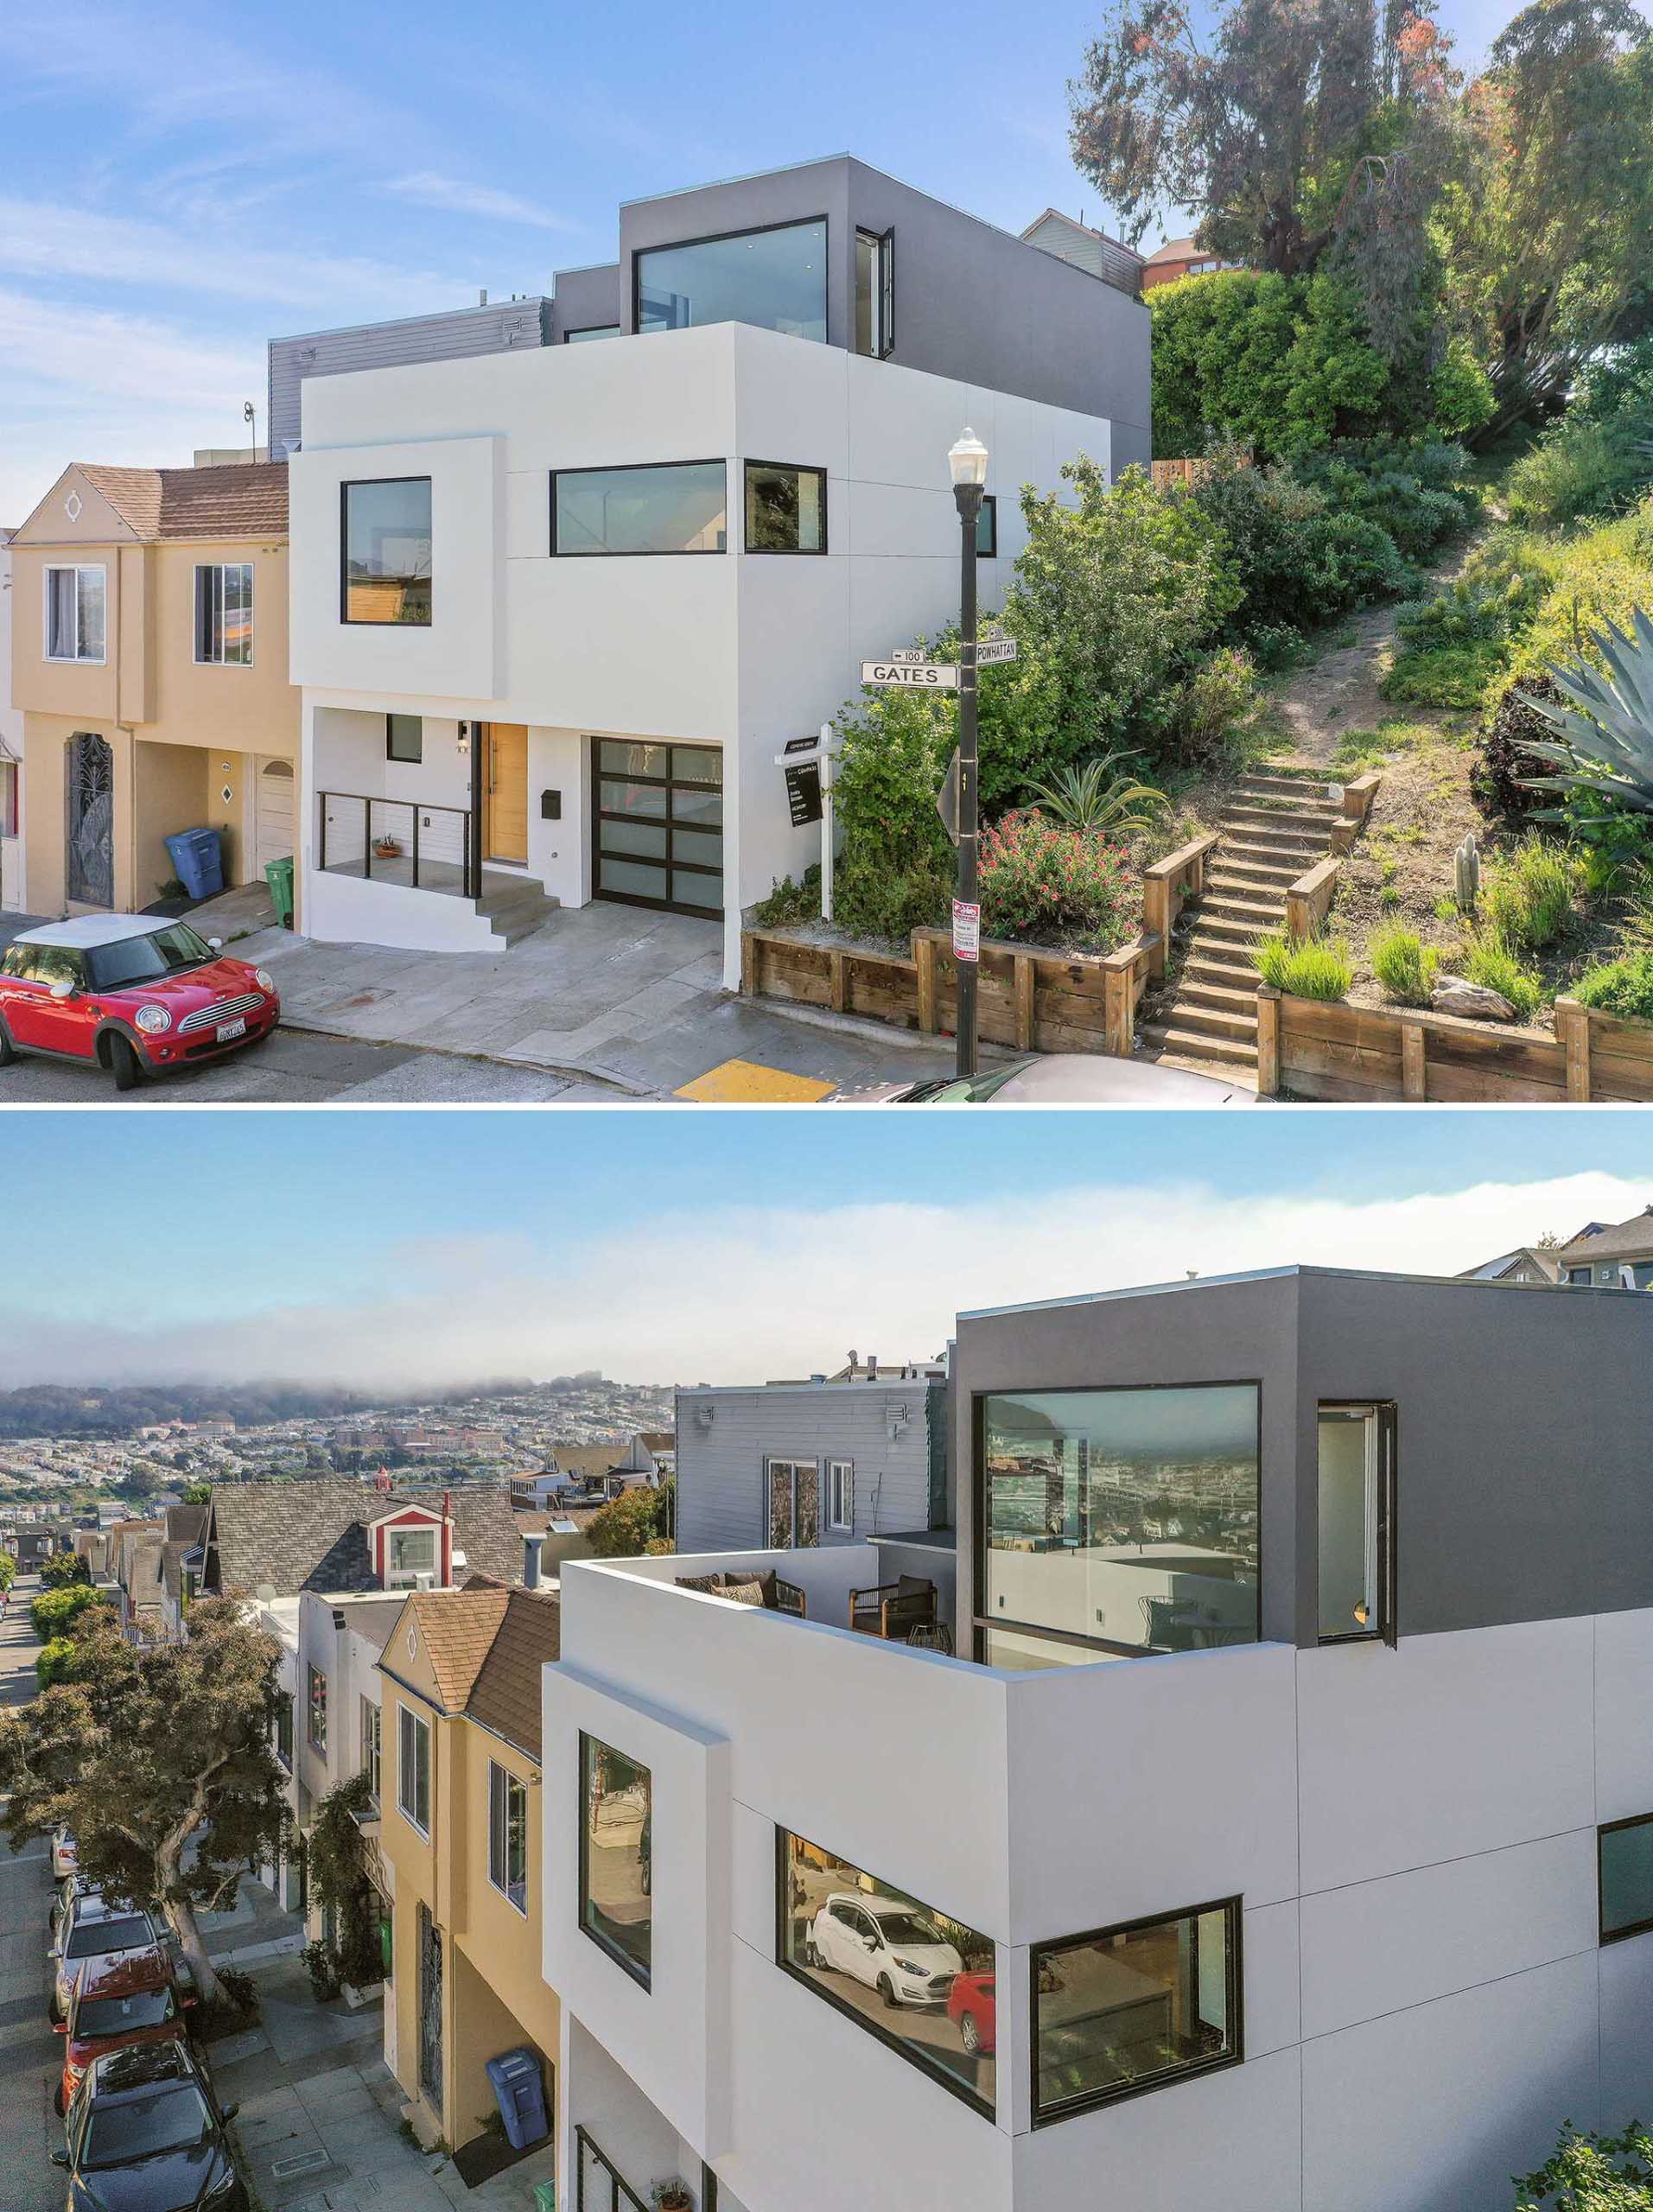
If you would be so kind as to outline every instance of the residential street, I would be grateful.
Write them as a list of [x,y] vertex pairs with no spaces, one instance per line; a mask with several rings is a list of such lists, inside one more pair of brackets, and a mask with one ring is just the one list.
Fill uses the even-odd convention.
[[[60,2212],[66,2195],[62,2174],[50,2164],[50,2152],[61,2145],[61,2127],[52,2106],[52,2086],[60,2060],[61,2044],[48,2025],[45,1930],[51,1895],[45,1844],[36,1840],[17,1857],[0,1845],[0,2166],[6,2212]],[[0,1626],[0,1704],[24,1703],[35,1692],[34,1656],[39,1647],[28,1621],[28,1599],[39,1588],[35,1577],[19,1578]]]

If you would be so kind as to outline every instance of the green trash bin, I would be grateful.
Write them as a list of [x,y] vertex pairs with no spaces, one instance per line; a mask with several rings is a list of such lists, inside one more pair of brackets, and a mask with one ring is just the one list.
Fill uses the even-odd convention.
[[291,929],[294,922],[294,859],[291,855],[267,863],[264,871],[267,883],[278,920],[283,927]]

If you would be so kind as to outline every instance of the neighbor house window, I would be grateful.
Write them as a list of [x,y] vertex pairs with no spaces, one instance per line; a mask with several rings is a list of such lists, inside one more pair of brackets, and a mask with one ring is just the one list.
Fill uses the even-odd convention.
[[827,478],[823,469],[747,461],[745,466],[745,545],[747,552],[826,553],[826,525]]
[[772,1548],[811,1548],[818,1544],[820,1527],[820,1478],[818,1462],[771,1459],[766,1463],[769,1519],[768,1545]]
[[621,334],[618,323],[588,327],[564,332],[563,343],[583,342],[615,337]]
[[1607,1823],[1598,1831],[1600,1940],[1605,1943],[1653,1930],[1653,1814]]
[[828,1486],[828,1519],[830,1529],[837,1533],[852,1533],[854,1523],[854,1462],[847,1459],[833,1459],[827,1462]]
[[778,1830],[777,1959],[784,1969],[991,2118],[995,2097],[995,1957],[994,1942],[800,1836]]
[[0,760],[0,836],[15,837],[19,834],[18,792],[19,789],[18,763],[10,760]]
[[327,1679],[325,1674],[311,1664],[308,1669],[308,1735],[311,1748],[324,1754],[327,1746]]
[[369,1783],[372,1799],[376,1807],[381,1800],[382,1717],[380,1706],[364,1696],[360,1701],[360,1720],[362,1751],[362,1770]]
[[340,486],[342,545],[341,620],[350,623],[429,626],[431,620],[432,531],[429,477],[346,481]]
[[649,250],[634,255],[635,329],[641,334],[735,321],[824,343],[827,336],[827,223],[822,219]]
[[105,569],[100,565],[48,568],[45,571],[45,656],[50,660],[102,663],[105,660]]
[[722,460],[673,464],[556,472],[550,480],[552,556],[723,553],[728,541],[726,469]]
[[580,1740],[582,1815],[580,1867],[581,1927],[645,1988],[650,1986],[652,1958],[652,1780],[649,1769],[582,1731]]
[[277,1699],[275,1718],[275,1745],[277,1755],[282,1764],[291,1772],[294,1758],[294,1700],[290,1694],[283,1692]]
[[526,1848],[527,1814],[526,1785],[519,1777],[496,1762],[489,1761],[489,1881],[520,1911],[526,1914]]
[[1090,1662],[1100,1656],[1207,1649],[1258,1640],[1259,1390],[1254,1382],[1177,1388],[1069,1389],[995,1395],[981,1401],[976,1613],[980,1656],[991,1665],[1014,1669]]
[[879,234],[858,229],[856,234],[855,340],[855,352],[867,357],[883,358],[893,353],[894,340],[893,269],[894,265],[893,230]]
[[391,713],[386,715],[386,756],[389,760],[414,764],[421,764],[423,757],[423,717],[412,715]]
[[203,664],[249,666],[252,664],[252,610],[253,570],[251,563],[197,565],[194,571],[195,594],[195,661]]
[[985,494],[976,519],[976,550],[979,558],[992,558],[997,556],[996,496]]
[[422,1834],[429,1836],[430,1802],[430,1731],[428,1724],[405,1706],[399,1706],[397,1802],[400,1811]]
[[1141,1921],[1032,1948],[1029,1973],[1033,2013],[1034,2126],[1196,2074],[1238,2063],[1242,2057],[1241,1899],[1236,1897],[1158,1919]]
[[1394,1643],[1394,1408],[1373,1404],[1326,1405],[1319,1407],[1318,1427],[1318,1629],[1321,1642],[1377,1639]]
[[437,1560],[437,1532],[432,1528],[394,1529],[387,1532],[387,1580],[391,1588],[410,1582],[422,1573],[436,1573]]

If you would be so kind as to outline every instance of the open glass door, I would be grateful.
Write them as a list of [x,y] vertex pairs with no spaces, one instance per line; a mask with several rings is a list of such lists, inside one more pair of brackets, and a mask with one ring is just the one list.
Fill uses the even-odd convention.
[[1320,1642],[1380,1639],[1392,1644],[1396,1639],[1394,1598],[1394,1408],[1380,1403],[1321,1404],[1318,1426],[1318,1625]]

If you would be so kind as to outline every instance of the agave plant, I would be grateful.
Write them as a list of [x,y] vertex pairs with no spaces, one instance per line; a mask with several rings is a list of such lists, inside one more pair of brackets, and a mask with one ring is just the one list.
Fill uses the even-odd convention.
[[1035,803],[1066,825],[1083,833],[1124,837],[1141,833],[1152,827],[1168,803],[1165,791],[1135,779],[1118,766],[1129,754],[1111,751],[1077,766],[1069,766],[1050,785],[1036,784],[1030,786]]
[[[1608,666],[1605,675],[1583,659],[1570,666],[1548,665],[1563,699],[1560,704],[1522,692],[1521,702],[1558,734],[1554,740],[1525,740],[1522,750],[1559,766],[1562,773],[1516,779],[1523,786],[1538,790],[1592,791],[1634,811],[1653,815],[1653,618],[1638,607],[1632,613],[1632,636],[1611,621],[1591,637]],[[1539,811],[1538,819],[1561,819],[1559,809]]]

